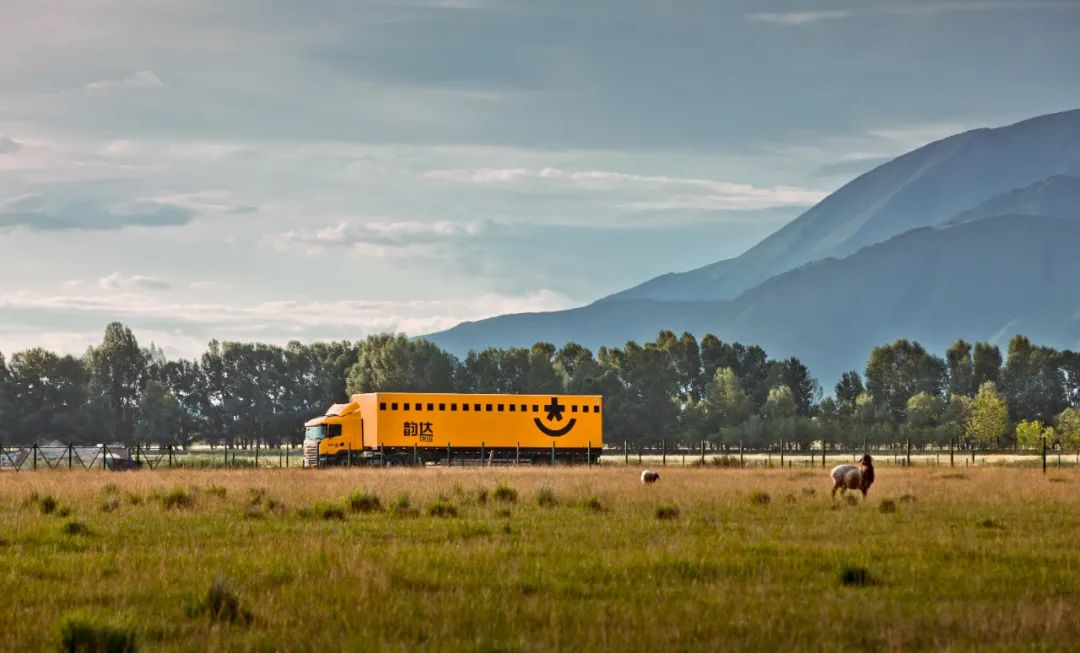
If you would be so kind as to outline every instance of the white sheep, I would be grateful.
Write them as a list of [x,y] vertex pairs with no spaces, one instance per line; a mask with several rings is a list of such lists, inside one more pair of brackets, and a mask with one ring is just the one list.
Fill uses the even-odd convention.
[[645,484],[650,484],[656,482],[660,477],[658,473],[648,469],[645,469],[641,475],[641,482]]
[[842,496],[849,490],[860,490],[865,501],[868,490],[874,481],[874,471],[872,457],[867,453],[861,459],[859,465],[838,465],[831,470],[830,475],[834,483],[832,490],[832,496],[834,500],[837,490],[841,491]]

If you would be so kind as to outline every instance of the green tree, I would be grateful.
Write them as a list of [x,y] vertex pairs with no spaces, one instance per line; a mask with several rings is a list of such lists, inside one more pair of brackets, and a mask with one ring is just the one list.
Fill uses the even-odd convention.
[[[346,391],[347,395],[370,392],[452,392],[455,387],[456,360],[431,342],[422,339],[410,340],[403,335],[378,334],[370,337],[359,343],[356,362],[349,371]],[[495,382],[499,377],[499,365],[495,360]],[[484,391],[469,388],[473,391]]]
[[100,441],[102,434],[97,428],[98,418],[90,407],[86,369],[80,361],[71,356],[59,356],[40,347],[14,353],[8,366],[9,378],[8,384],[9,404],[12,417],[9,425],[12,442],[28,444],[52,439],[80,444]]
[[708,417],[710,430],[714,433],[721,428],[733,426],[743,421],[749,416],[750,408],[745,391],[741,388],[737,377],[731,368],[721,368],[716,370],[714,377],[707,387],[704,403],[705,412]]
[[972,356],[972,346],[961,339],[954,342],[947,351],[946,356],[947,371],[949,383],[948,394],[953,395],[972,396],[976,391],[974,362]]
[[965,395],[951,395],[943,417],[942,424],[946,435],[958,441],[963,437],[971,415],[974,399]]
[[966,425],[965,434],[969,441],[986,447],[998,444],[1002,436],[1007,432],[1008,418],[1007,408],[1004,400],[998,392],[996,386],[991,382],[986,382],[980,388],[973,402],[970,416]]
[[1018,423],[1015,428],[1016,439],[1019,446],[1026,449],[1041,448],[1044,436],[1046,435],[1046,426],[1041,422],[1037,420],[1031,421],[1023,420]]
[[997,384],[1000,380],[1000,376],[1003,359],[999,347],[986,342],[979,342],[975,344],[973,359],[973,370],[974,374],[973,387],[978,389],[983,383],[990,382]]
[[1010,340],[1005,367],[1002,372],[1002,386],[1010,414],[1016,420],[1038,420],[1045,423],[1053,419],[1067,404],[1065,392],[1065,379],[1058,362],[1059,354],[1052,348],[1034,346],[1028,338],[1018,335]]
[[768,364],[768,384],[771,388],[785,386],[790,389],[796,408],[796,414],[805,417],[809,417],[819,398],[820,390],[817,380],[811,376],[807,367],[796,357],[791,357],[782,361],[773,361]]
[[141,397],[135,431],[135,436],[138,441],[146,443],[155,442],[166,444],[174,444],[181,427],[182,412],[179,403],[161,382],[152,379],[146,385]]
[[131,443],[134,433],[134,422],[142,388],[147,376],[148,354],[142,350],[131,330],[117,321],[107,325],[101,346],[88,350],[86,360],[90,375],[89,381],[91,395],[103,408],[103,424],[110,439]]
[[789,387],[785,386],[781,386],[770,390],[764,408],[764,416],[768,419],[772,420],[790,418],[795,416],[797,412],[797,405],[793,395]]
[[940,397],[925,392],[921,392],[909,398],[906,408],[906,417],[909,424],[915,427],[923,429],[938,426],[945,412],[945,407]]
[[852,370],[848,372],[843,373],[840,380],[835,387],[835,394],[839,410],[848,414],[854,414],[857,399],[865,390],[861,377],[857,371]]
[[1062,411],[1057,417],[1057,426],[1055,430],[1057,436],[1063,447],[1072,451],[1080,452],[1080,410],[1071,407]]
[[946,368],[942,360],[927,353],[919,343],[901,339],[889,345],[878,346],[873,349],[866,368],[866,388],[877,404],[888,411],[894,422],[901,422],[910,398],[921,391],[941,397],[945,384]]

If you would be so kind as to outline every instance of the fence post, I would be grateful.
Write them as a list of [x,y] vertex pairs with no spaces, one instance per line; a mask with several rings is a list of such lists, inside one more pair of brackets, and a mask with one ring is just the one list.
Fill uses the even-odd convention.
[[414,443],[413,450],[413,466],[419,466],[418,444]]
[[258,440],[256,440],[255,445],[255,468],[257,469],[259,466],[259,455],[260,449]]
[[906,457],[906,464],[909,468],[911,465],[911,445],[910,438],[906,438],[906,450],[907,448]]
[[289,460],[291,450],[290,447],[286,446],[285,451],[285,468],[289,468],[290,461]]
[[224,443],[223,442],[224,460],[224,467],[227,468],[229,467],[228,450],[228,442]]
[[740,439],[739,444],[740,468],[745,467],[744,460],[744,454],[743,441],[744,440]]
[[102,467],[103,471],[107,470],[107,446],[104,442],[102,445]]
[[624,439],[624,464],[629,467],[628,448],[628,441]]
[[662,466],[666,466],[666,439],[662,439],[661,445],[662,451]]
[[1045,477],[1047,470],[1047,445],[1045,435],[1042,438],[1042,470]]
[[480,445],[480,452],[481,466],[486,466],[485,462],[485,458],[486,450],[485,443],[482,441]]
[[642,451],[640,442],[637,446],[638,458],[638,464],[641,465],[642,463]]
[[869,453],[867,440],[866,436],[864,436],[863,441],[863,446],[864,454],[868,454]]
[[520,442],[518,441],[515,446],[515,465],[519,465],[520,463]]
[[447,467],[451,467],[452,453],[452,448],[450,443],[448,440],[447,447]]
[[168,459],[169,463],[168,464],[170,469],[173,468],[173,445],[169,443],[168,448]]
[[32,466],[32,470],[35,471],[37,470],[37,452],[38,446],[35,441],[32,448],[33,459]]
[[589,440],[587,444],[587,468],[591,468],[592,464],[591,445],[591,440]]
[[703,467],[705,463],[705,459],[706,453],[705,455],[706,445],[705,440],[702,440],[700,450],[700,462]]
[[822,469],[826,468],[826,459],[827,443],[823,437],[822,444]]
[[779,443],[780,457],[780,468],[784,468],[784,440],[780,439]]
[[[387,466],[387,461],[385,453],[384,445],[380,443],[379,448],[380,466]],[[351,444],[350,446],[350,463],[351,461]]]
[[351,442],[348,442],[347,445],[347,466],[346,464],[347,469],[351,469],[352,459],[352,455]]
[[955,467],[954,452],[955,438],[950,437],[949,448],[949,453],[950,467]]
[[552,443],[551,454],[551,464],[553,467],[556,463],[556,443],[553,439]]

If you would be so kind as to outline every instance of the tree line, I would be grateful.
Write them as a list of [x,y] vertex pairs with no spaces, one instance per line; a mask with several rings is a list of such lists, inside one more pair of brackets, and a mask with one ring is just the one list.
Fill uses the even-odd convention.
[[850,445],[866,440],[876,445],[955,442],[964,447],[1060,446],[1080,449],[1080,353],[1038,346],[1022,335],[1011,338],[1005,357],[993,343],[956,341],[941,358],[905,339],[874,348],[864,370],[845,372],[828,395],[797,356],[772,360],[760,346],[725,342],[714,336],[661,331],[654,341],[590,350],[576,343],[471,351],[462,361],[426,340],[382,333],[356,342],[268,344],[212,341],[198,360],[168,360],[154,344],[142,348],[128,327],[116,322],[107,326],[102,342],[79,358],[35,348],[0,357],[0,440],[6,445],[56,440],[81,444],[106,442],[187,445],[195,442],[246,447],[300,442],[302,422],[354,393],[371,391],[603,394],[605,440],[645,445],[661,441],[763,447],[781,440],[796,450],[824,441]]

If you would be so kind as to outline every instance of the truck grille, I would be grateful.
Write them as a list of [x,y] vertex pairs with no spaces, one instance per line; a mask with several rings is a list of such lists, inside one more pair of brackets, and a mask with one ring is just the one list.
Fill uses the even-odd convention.
[[304,446],[304,467],[309,467],[313,468],[318,466],[319,443],[316,441],[305,441]]

